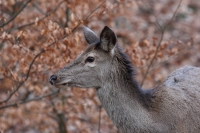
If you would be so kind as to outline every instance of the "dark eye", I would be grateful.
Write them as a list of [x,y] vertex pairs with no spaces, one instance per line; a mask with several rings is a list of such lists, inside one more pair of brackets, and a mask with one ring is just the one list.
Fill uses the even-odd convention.
[[89,56],[88,58],[87,56],[86,62],[90,62],[90,63],[94,61],[94,57]]

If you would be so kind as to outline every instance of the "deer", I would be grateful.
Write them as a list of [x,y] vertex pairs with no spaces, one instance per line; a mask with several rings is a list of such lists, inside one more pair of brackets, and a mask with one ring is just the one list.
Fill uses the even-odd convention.
[[73,61],[63,68],[54,74],[50,76],[49,80],[50,84],[58,88],[70,87],[87,88],[96,88],[96,93],[103,107],[114,124],[121,133],[200,133],[200,68],[191,66],[185,66],[178,69],[171,73],[163,83],[157,87],[147,90],[142,88],[136,80],[135,77],[136,73],[129,58],[121,48],[117,40],[117,37],[112,29],[107,26],[105,26],[101,32],[99,37],[90,29],[86,26],[82,26],[83,32],[85,39],[88,44],[87,48]]

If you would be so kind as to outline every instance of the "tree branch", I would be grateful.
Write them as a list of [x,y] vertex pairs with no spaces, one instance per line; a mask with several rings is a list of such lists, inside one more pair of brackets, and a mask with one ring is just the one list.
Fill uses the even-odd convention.
[[97,10],[108,0],[104,0],[101,4],[92,11],[85,19],[86,20]]
[[64,113],[62,112],[57,111],[57,110],[54,103],[52,103],[54,102],[50,100],[53,110],[53,112],[56,116],[57,117],[53,119],[56,120],[57,123],[59,128],[57,129],[59,129],[59,133],[67,133],[66,125],[65,124],[65,119],[66,121]]
[[153,63],[157,56],[161,43],[163,40],[164,34],[166,29],[173,20],[179,8],[182,1],[183,0],[180,0],[176,9],[172,17],[168,23],[163,27],[165,28],[162,28],[162,27],[157,20],[156,23],[161,31],[161,35],[160,39],[156,48],[156,50],[152,59],[151,60],[149,65],[148,66],[143,78],[141,84],[141,88],[148,74],[150,69],[153,64]]
[[43,10],[39,8],[37,4],[34,2],[33,4],[33,8],[34,6],[37,10],[39,12],[44,15],[46,15],[46,14]]
[[0,25],[0,29],[1,28],[8,24],[16,18],[21,12],[22,10],[23,12],[23,9],[27,6],[30,1],[31,3],[31,0],[27,0],[25,4],[21,7],[19,11],[14,14],[11,18],[4,23]]
[[[48,13],[46,13],[43,17],[38,20],[38,22],[42,21],[43,20],[49,16],[50,15],[54,13],[60,6],[64,1],[65,3],[65,0],[64,0],[60,2],[53,10]],[[12,32],[14,30],[23,28],[27,26],[30,26],[36,23],[34,22],[36,21],[32,22],[16,27],[15,27],[6,31],[9,33]]]
[[101,133],[100,129],[101,127],[101,112],[102,106],[100,104],[99,109],[99,120],[98,129],[98,133]]
[[36,97],[31,99],[23,100],[13,103],[2,106],[0,106],[0,109],[4,109],[5,108],[17,106],[21,104],[28,103],[28,102],[40,100],[47,97],[59,94],[60,90],[59,88],[57,91],[52,92],[45,95],[39,96]]

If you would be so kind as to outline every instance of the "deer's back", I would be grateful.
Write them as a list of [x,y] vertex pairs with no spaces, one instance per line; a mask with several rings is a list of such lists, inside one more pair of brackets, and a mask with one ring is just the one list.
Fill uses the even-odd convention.
[[180,133],[195,133],[200,132],[200,68],[188,66],[186,66],[177,70],[170,74],[162,86],[161,86],[155,90],[155,96],[156,96],[155,100],[156,106],[155,104],[157,110],[154,117],[157,121],[159,121],[168,127],[167,130],[170,131]]

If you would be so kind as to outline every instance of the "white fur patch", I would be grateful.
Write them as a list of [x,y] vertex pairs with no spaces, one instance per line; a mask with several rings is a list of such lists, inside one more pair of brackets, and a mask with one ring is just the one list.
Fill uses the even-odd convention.
[[111,55],[114,56],[115,52],[115,48],[114,47],[111,51]]
[[95,67],[96,65],[96,63],[94,62],[92,63],[88,63],[87,66],[91,67]]

